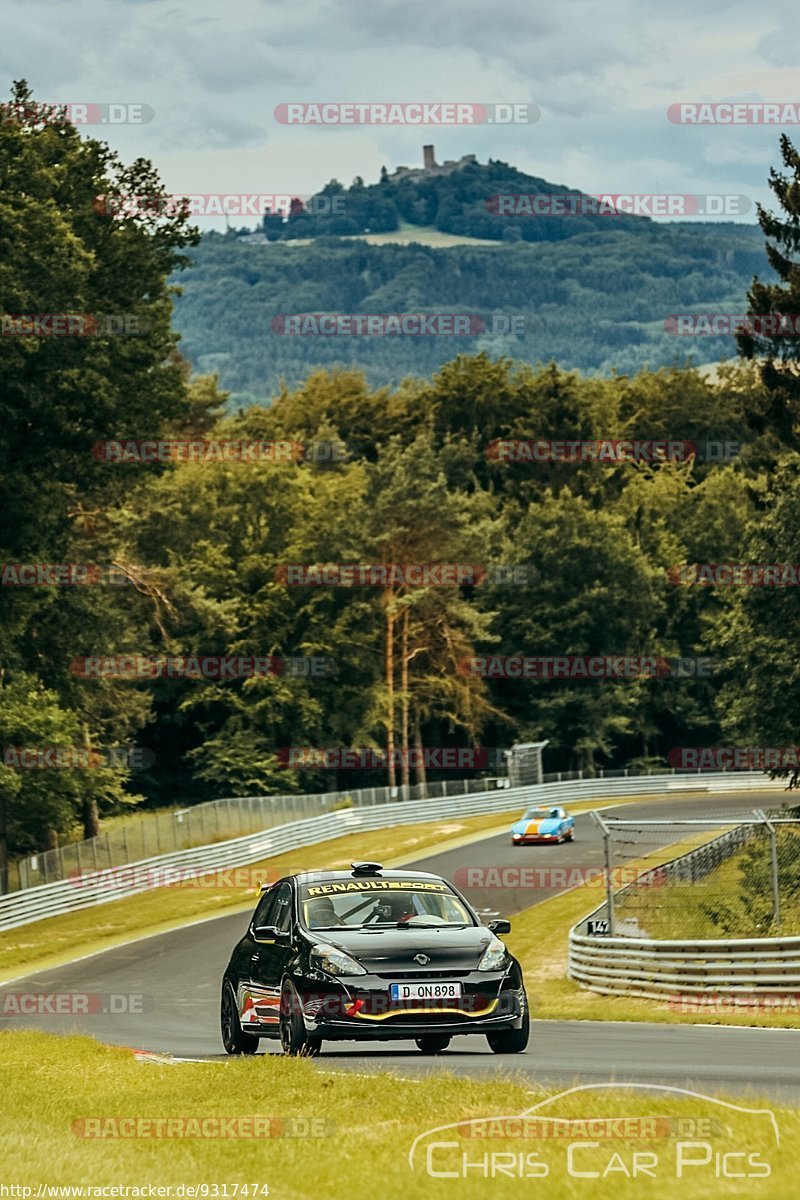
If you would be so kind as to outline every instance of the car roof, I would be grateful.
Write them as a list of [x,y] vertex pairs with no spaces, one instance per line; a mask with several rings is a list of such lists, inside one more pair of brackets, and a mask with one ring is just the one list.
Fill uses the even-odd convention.
[[411,880],[447,882],[437,875],[426,872],[387,869],[368,874],[342,870],[316,871],[302,872],[283,877],[287,880],[295,880],[302,883],[311,883],[378,879],[389,880]]

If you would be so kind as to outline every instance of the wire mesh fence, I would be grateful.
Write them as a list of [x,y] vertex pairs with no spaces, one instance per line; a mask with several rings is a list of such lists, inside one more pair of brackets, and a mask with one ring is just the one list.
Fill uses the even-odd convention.
[[[639,821],[599,817],[598,822],[603,833],[607,901],[576,930],[593,935],[670,940],[776,937],[800,935],[800,819],[785,807],[764,812],[757,809],[748,815],[721,809],[700,819]],[[677,853],[665,863],[664,846],[674,846]]]
[[67,844],[32,855],[15,863],[9,872],[8,892],[80,876],[87,872],[122,866],[154,856],[228,840],[297,820],[319,816],[342,808],[394,803],[398,801],[469,794],[508,784],[507,779],[481,779],[428,782],[425,786],[371,788],[316,794],[257,796],[222,799],[203,803],[181,810],[165,810],[139,814],[136,818],[120,823],[94,838]]

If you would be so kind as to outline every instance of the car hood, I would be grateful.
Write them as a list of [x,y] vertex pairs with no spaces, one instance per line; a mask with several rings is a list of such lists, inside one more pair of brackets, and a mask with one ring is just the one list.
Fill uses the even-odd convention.
[[[338,930],[319,930],[315,935],[316,940],[342,949],[373,974],[381,975],[416,972],[424,975],[433,971],[475,970],[493,936],[492,932],[484,926],[459,929],[410,927],[406,929],[357,930],[342,932]],[[426,963],[415,962],[416,955],[424,955],[430,960]]]
[[513,827],[512,832],[524,834],[533,836],[554,833],[558,831],[562,824],[562,818],[546,818],[527,821],[523,820],[518,821]]

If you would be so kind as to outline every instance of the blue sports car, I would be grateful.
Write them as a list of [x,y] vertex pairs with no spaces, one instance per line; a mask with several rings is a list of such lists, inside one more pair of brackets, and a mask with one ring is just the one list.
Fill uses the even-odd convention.
[[568,814],[563,807],[534,807],[527,810],[523,815],[512,827],[512,844],[517,845],[570,841],[574,840],[574,818]]

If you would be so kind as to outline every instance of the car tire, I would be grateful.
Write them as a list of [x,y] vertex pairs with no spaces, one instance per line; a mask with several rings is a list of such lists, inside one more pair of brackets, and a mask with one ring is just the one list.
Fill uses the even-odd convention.
[[234,991],[229,981],[225,981],[222,989],[220,1009],[220,1023],[223,1046],[228,1055],[250,1055],[256,1053],[259,1045],[259,1038],[243,1031],[241,1027]]
[[451,1036],[447,1035],[442,1035],[430,1034],[415,1039],[417,1046],[422,1053],[428,1055],[433,1055],[441,1053],[448,1048],[451,1041]]
[[502,1054],[521,1053],[526,1049],[529,1039],[530,1026],[529,1015],[526,1004],[526,1010],[523,1017],[521,1028],[489,1033],[486,1035],[489,1046],[493,1053]]
[[575,838],[574,834],[574,830],[571,830],[568,835],[567,838],[570,842],[574,842]]
[[316,1056],[321,1049],[322,1039],[308,1034],[303,1020],[300,1001],[295,990],[287,981],[283,987],[281,995],[279,1025],[281,1046],[285,1055],[294,1056]]

